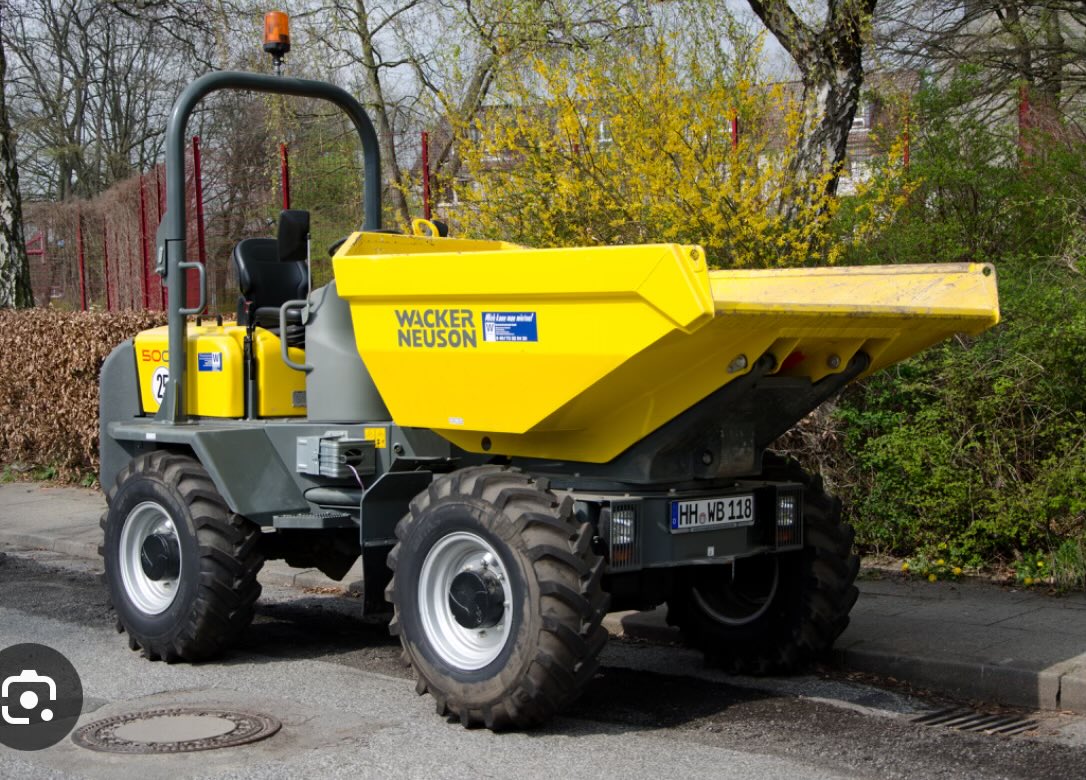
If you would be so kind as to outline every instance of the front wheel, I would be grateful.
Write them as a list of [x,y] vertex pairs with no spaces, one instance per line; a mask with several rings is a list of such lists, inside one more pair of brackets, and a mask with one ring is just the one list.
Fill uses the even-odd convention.
[[682,630],[685,640],[704,651],[707,661],[733,672],[745,674],[767,674],[793,672],[828,651],[848,624],[848,615],[859,593],[854,585],[860,559],[852,552],[853,528],[842,520],[840,502],[823,491],[821,480],[802,471],[797,464],[767,453],[764,479],[779,482],[797,482],[804,486],[804,547],[797,551],[741,559],[729,565],[695,568],[683,575],[668,601],[668,621]]
[[415,500],[396,528],[398,543],[388,558],[394,575],[386,593],[395,610],[391,631],[401,639],[405,657],[418,675],[417,691],[433,695],[440,715],[454,715],[467,727],[485,726],[496,730],[537,726],[576,697],[594,673],[606,633],[601,624],[609,600],[601,588],[602,559],[591,550],[591,526],[574,521],[570,499],[559,500],[544,484],[519,472],[497,467],[467,468],[439,478]]
[[131,649],[140,649],[151,660],[200,660],[212,657],[234,641],[251,621],[261,589],[256,577],[264,561],[258,551],[260,528],[230,511],[203,467],[193,458],[158,450],[134,459],[123,469],[107,495],[108,508],[101,521],[105,540],[101,548],[111,605],[116,614],[118,629],[127,632]]

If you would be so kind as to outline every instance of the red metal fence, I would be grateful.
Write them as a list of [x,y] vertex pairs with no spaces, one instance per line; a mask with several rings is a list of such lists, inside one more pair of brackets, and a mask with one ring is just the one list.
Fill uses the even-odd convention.
[[[245,163],[249,169],[240,173],[238,161],[204,148],[199,137],[193,137],[186,157],[187,260],[208,264],[208,307],[211,312],[230,314],[235,310],[238,295],[236,273],[229,256],[236,241],[255,235],[274,235],[278,206],[310,209],[314,213],[313,252],[318,282],[328,273],[320,264],[326,246],[361,225],[361,164],[348,152],[337,157],[318,145],[279,148],[277,156]],[[31,269],[31,283],[36,305],[75,309],[164,309],[167,294],[155,270],[155,233],[165,207],[165,173],[162,165],[117,184],[92,200],[25,203],[24,226]],[[186,299],[190,306],[198,300],[198,274],[189,270],[186,282]],[[292,184],[290,165],[295,163],[305,173]],[[329,186],[330,179],[341,185]]]
[[[24,206],[24,229],[33,238],[28,242],[31,270],[31,285],[37,305],[54,305],[85,310],[92,307],[110,310],[129,309],[164,309],[166,301],[165,289],[154,269],[154,233],[164,209],[164,172],[159,166],[149,172],[119,183],[93,200],[58,203],[29,203]],[[195,235],[203,231],[194,224],[201,211],[190,209],[190,231]],[[197,242],[190,249],[190,259],[204,260]]]

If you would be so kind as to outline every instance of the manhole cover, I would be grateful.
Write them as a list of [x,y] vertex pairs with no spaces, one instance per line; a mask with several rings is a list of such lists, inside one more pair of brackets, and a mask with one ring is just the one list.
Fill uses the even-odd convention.
[[185,708],[169,708],[121,715],[93,722],[77,730],[71,737],[76,744],[92,750],[115,753],[146,754],[192,752],[237,746],[258,741],[274,735],[282,726],[278,720],[266,715],[213,709]]

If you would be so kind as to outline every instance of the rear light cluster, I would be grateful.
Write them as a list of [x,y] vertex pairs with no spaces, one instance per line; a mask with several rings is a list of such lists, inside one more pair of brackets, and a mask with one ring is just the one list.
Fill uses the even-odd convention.
[[799,546],[802,542],[802,533],[801,493],[797,490],[778,490],[777,495],[776,522],[776,547],[779,548]]
[[605,507],[601,513],[601,529],[608,548],[608,559],[611,571],[618,571],[637,568],[641,565],[639,523],[639,503],[634,502],[614,503],[609,508]]

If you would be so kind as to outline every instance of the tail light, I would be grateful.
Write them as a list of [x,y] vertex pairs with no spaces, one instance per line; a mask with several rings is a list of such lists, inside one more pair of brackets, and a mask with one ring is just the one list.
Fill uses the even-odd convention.
[[621,502],[604,508],[601,513],[601,530],[607,544],[609,565],[612,571],[618,571],[639,568],[641,564],[639,522],[639,502]]
[[777,549],[800,546],[802,542],[802,531],[801,492],[797,490],[777,490],[776,522],[776,545]]

